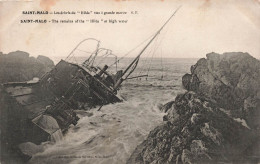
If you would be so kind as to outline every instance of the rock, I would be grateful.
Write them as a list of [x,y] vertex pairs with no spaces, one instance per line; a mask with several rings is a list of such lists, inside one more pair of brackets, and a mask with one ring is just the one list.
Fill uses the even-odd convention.
[[30,58],[29,57],[29,53],[21,51],[14,51],[16,52],[11,52],[7,55],[10,55],[8,57],[15,60],[18,59]]
[[190,146],[190,150],[184,149],[181,156],[182,163],[190,163],[188,164],[197,163],[205,163],[209,162],[211,163],[213,162],[208,154],[208,149],[206,148],[204,143],[200,140],[193,140]]
[[211,159],[209,155],[208,154],[208,150],[205,146],[205,143],[203,141],[199,140],[193,140],[190,146],[191,152],[192,152],[193,158],[197,159],[198,158],[204,158],[206,157],[207,159]]
[[49,58],[45,56],[40,55],[37,57],[37,61],[38,60],[46,66],[50,68],[53,68],[54,66],[54,62]]
[[174,103],[174,101],[171,101],[165,104],[160,107],[159,106],[160,111],[164,112],[164,113],[168,112],[169,109],[173,107],[172,106]]
[[220,110],[220,109],[216,104],[209,101],[197,94],[191,91],[182,94],[179,94],[175,99],[174,108],[174,112],[168,113],[167,118],[168,120],[162,125],[152,130],[146,140],[133,152],[134,156],[131,156],[128,163],[174,163],[178,162],[189,163],[202,163],[248,161],[247,156],[244,155],[244,152],[252,148],[252,146],[258,139],[257,133],[245,127]]
[[182,78],[182,83],[183,87],[187,90],[191,90],[189,85],[190,85],[192,77],[192,75],[187,73],[188,74],[185,74]]
[[205,136],[212,140],[215,144],[220,145],[223,139],[222,135],[213,127],[211,127],[210,128],[209,123],[204,123],[204,124],[200,129],[201,133]]
[[183,76],[182,81],[184,88],[190,91],[193,91],[205,97],[214,101],[221,107],[225,109],[230,111],[233,117],[245,119],[250,127],[255,129],[259,128],[260,124],[260,119],[259,121],[260,113],[260,61],[254,58],[247,53],[235,52],[225,53],[221,55],[216,53],[211,53],[207,54],[207,59],[200,59],[195,65],[191,67],[191,74],[187,74]]
[[163,117],[163,121],[166,121],[173,122],[180,117],[179,116],[179,115],[174,107],[174,103],[171,108],[171,110],[168,110],[168,114]]
[[194,113],[191,118],[191,123],[193,124],[197,124],[201,119],[201,115],[196,113]]
[[[189,74],[185,74],[182,78],[182,83],[185,89],[187,89],[189,91],[197,91],[198,88],[200,83],[199,79],[195,75],[193,76]],[[189,82],[192,81],[192,83]]]
[[[191,67],[191,74],[185,74],[182,79],[183,86],[188,91],[183,94],[178,94],[171,106],[165,105],[165,109],[167,109],[167,115],[163,117],[164,123],[152,130],[145,141],[137,147],[128,160],[128,164],[135,163],[232,163],[258,163],[260,154],[259,139],[259,129],[260,91],[260,62],[246,53],[241,53],[225,53],[221,55],[214,53],[207,54],[207,59],[200,59],[195,65]],[[247,121],[242,123],[237,117]]]
[[182,152],[181,159],[183,163],[188,164],[192,164],[193,162],[192,155],[190,151],[186,149],[185,148]]
[[0,83],[14,82],[18,82],[27,81],[32,79],[35,77],[40,77],[51,69],[54,65],[52,61],[48,58],[43,56],[38,57],[38,59],[34,58],[35,57],[30,57],[28,53],[21,51],[17,51],[15,52],[11,52],[7,54],[0,53]]

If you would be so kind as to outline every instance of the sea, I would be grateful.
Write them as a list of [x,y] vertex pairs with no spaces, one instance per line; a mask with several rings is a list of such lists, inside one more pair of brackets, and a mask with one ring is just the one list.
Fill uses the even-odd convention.
[[[98,107],[87,111],[83,110],[76,110],[77,114],[80,118],[77,125],[71,125],[69,129],[65,135],[57,138],[55,143],[51,142],[45,142],[40,145],[44,149],[32,157],[28,163],[34,164],[35,163],[62,164],[66,163],[73,164],[121,164],[125,163],[137,146],[145,140],[151,130],[163,123],[163,116],[166,114],[160,111],[160,107],[164,104],[175,99],[176,95],[184,92],[182,85],[182,76],[187,73],[190,73],[190,67],[195,64],[198,59],[162,58],[158,58],[152,59],[148,58],[144,59],[141,58],[134,72],[128,77],[141,76],[146,76],[125,80],[117,95],[124,101],[118,103],[105,105],[98,112]],[[125,68],[134,58],[127,58],[109,67],[117,71]],[[113,64],[113,59],[105,60]],[[59,59],[55,58],[53,62],[58,63]]]

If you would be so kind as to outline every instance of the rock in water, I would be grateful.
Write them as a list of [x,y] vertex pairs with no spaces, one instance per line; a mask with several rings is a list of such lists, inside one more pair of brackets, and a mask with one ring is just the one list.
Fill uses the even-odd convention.
[[[195,65],[191,67],[191,74],[187,74],[182,77],[182,83],[187,92],[176,96],[174,103],[168,103],[163,110],[168,109],[167,115],[163,117],[164,124],[152,130],[146,140],[136,148],[127,162],[128,164],[135,163],[205,163],[258,163],[260,159],[259,121],[260,95],[260,61],[252,57],[246,53],[225,53],[221,55],[214,53],[207,54],[207,59],[200,59]],[[238,121],[238,117],[246,120],[249,126]]]
[[235,52],[230,53],[225,53],[221,55],[216,53],[211,53],[207,54],[207,59],[200,59],[195,65],[191,67],[191,74],[184,75],[182,80],[184,88],[188,90],[193,91],[210,99],[215,101],[221,107],[227,110],[231,111],[232,116],[241,118],[245,119],[250,127],[255,129],[259,128],[260,122],[260,61],[254,58],[247,53]]
[[174,101],[171,101],[165,104],[160,107],[159,106],[160,111],[164,112],[164,113],[168,112],[170,108],[171,108],[174,103]]
[[[191,91],[186,93],[178,95],[176,98],[173,110],[178,114],[178,117],[175,116],[173,120],[169,119],[166,123],[158,127],[151,131],[147,139],[134,152],[128,161],[128,163],[176,163],[177,161],[185,163],[208,163],[217,162],[222,163],[237,162],[242,163],[249,160],[245,152],[250,149],[251,149],[257,139],[257,135],[252,131],[231,118],[223,112],[213,103],[206,100],[195,93]],[[173,118],[173,116],[168,116],[169,118]]]
[[29,57],[29,54],[25,52],[21,51],[17,51],[15,52],[11,52],[7,54],[0,53],[0,83],[13,82],[18,82],[27,81],[32,79],[35,77],[39,77],[39,78],[44,74],[49,71],[54,67],[54,64],[48,57],[40,56],[37,59],[33,57]]

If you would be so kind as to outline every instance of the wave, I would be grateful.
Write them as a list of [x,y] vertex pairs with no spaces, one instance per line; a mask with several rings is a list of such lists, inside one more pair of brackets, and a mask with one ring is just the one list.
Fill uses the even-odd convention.
[[[70,164],[87,163],[91,164],[95,163],[99,164],[110,163],[125,163],[138,144],[139,144],[146,138],[150,131],[163,122],[162,119],[165,114],[160,111],[158,107],[167,102],[174,100],[177,94],[183,91],[181,87],[181,77],[186,70],[189,70],[190,65],[186,67],[180,67],[181,71],[169,73],[164,80],[159,81],[155,78],[145,81],[130,80],[125,82],[118,94],[125,100],[122,102],[103,106],[99,112],[96,108],[86,111],[78,110],[77,114],[80,118],[76,126],[71,126],[63,139],[54,144],[48,143],[44,145],[44,151],[33,156],[29,163],[72,163]],[[159,74],[156,71],[150,73],[153,75]]]

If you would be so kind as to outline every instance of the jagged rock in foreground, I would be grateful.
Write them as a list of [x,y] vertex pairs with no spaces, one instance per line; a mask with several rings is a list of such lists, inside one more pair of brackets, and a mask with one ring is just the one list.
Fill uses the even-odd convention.
[[253,147],[257,140],[257,136],[254,132],[233,119],[223,112],[213,103],[205,99],[190,91],[184,94],[181,94],[176,97],[174,106],[166,118],[167,122],[151,131],[147,139],[140,145],[136,149],[128,161],[128,163],[198,163],[215,163],[228,162],[243,163],[250,160],[253,161],[250,154],[248,154]]
[[28,53],[21,51],[17,51],[15,52],[11,52],[7,54],[4,54],[0,52],[0,83],[13,82],[18,82],[27,81],[32,79],[35,77],[39,77],[39,78],[44,74],[49,71],[54,67],[54,63],[48,57],[42,56],[38,56],[38,58],[30,57]]
[[[150,132],[146,140],[136,148],[127,162],[128,164],[137,163],[150,163],[154,164],[161,163],[223,163],[258,163],[260,160],[260,154],[259,125],[259,113],[260,81],[260,64],[258,60],[245,53],[226,53],[222,55],[212,53],[207,55],[207,59],[200,59],[197,64],[191,67],[191,74],[187,74],[183,76],[182,81],[184,88],[188,90],[186,93],[177,95],[175,99],[174,103],[170,102],[162,107],[162,111],[167,111],[167,115],[163,118],[165,122]],[[242,118],[247,121],[243,123],[239,122],[237,118]]]
[[208,98],[215,101],[221,107],[229,111],[233,117],[237,117],[245,119],[251,128],[259,128],[260,124],[260,61],[254,58],[247,53],[235,52],[230,53],[225,53],[222,55],[215,53],[207,54],[207,59],[201,58],[195,65],[191,67],[191,74],[187,74],[183,76],[183,85],[185,89],[193,91]]

